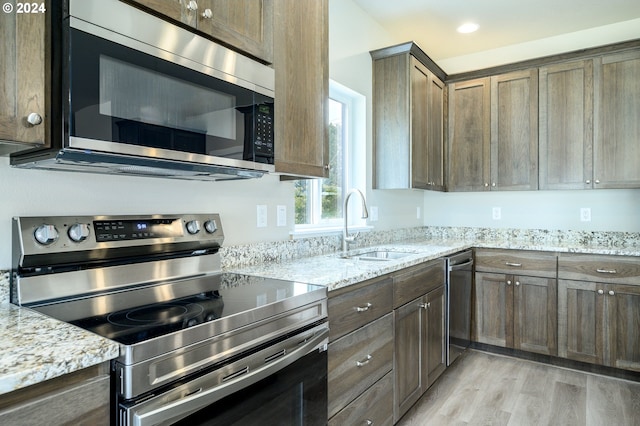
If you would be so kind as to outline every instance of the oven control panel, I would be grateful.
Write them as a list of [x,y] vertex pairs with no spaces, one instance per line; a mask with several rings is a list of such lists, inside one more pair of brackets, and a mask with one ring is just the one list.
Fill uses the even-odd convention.
[[63,216],[41,217],[14,217],[14,250],[19,250],[22,256],[52,252],[59,253],[100,249],[118,250],[125,249],[132,251],[131,247],[152,246],[163,245],[166,251],[172,251],[172,245],[179,246],[181,250],[218,247],[222,245],[224,238],[219,214],[179,214],[173,215],[107,216]]

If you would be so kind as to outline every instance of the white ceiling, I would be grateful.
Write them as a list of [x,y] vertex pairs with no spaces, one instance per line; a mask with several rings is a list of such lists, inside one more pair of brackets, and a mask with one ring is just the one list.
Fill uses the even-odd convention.
[[[534,2],[522,0],[352,0],[358,5],[385,29],[403,41],[414,40],[433,59],[437,61],[510,46],[606,26],[627,22],[627,30],[618,37],[629,39],[628,24],[632,24],[631,37],[640,38],[640,0],[538,0]],[[477,32],[470,34],[458,34],[455,28],[467,21],[475,21],[480,27]],[[592,47],[595,42],[586,40],[591,33],[587,31],[583,37],[578,33],[579,37],[585,38],[585,47]],[[609,37],[604,44],[612,42]]]

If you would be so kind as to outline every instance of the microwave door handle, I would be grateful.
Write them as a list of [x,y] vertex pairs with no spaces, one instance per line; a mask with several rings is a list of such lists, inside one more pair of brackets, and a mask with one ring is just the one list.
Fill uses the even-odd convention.
[[277,372],[303,357],[327,340],[329,330],[326,326],[322,326],[303,344],[291,352],[251,372],[244,374],[240,374],[219,385],[203,390],[196,389],[186,397],[167,404],[163,403],[163,394],[142,403],[145,407],[138,412],[134,406],[129,410],[133,411],[130,423],[135,426],[148,426],[160,424],[168,420],[177,421],[207,406],[247,387]]

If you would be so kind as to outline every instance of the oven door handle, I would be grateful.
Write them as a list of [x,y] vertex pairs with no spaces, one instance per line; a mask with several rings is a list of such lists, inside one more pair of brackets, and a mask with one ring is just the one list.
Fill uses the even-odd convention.
[[[173,390],[185,396],[167,403],[168,396],[164,394],[154,397],[128,409],[129,424],[136,426],[149,426],[178,421],[201,409],[249,386],[283,369],[316,349],[325,350],[328,342],[329,328],[325,325],[317,327],[302,335],[293,336],[290,340],[300,341],[301,337],[305,339],[300,345],[288,353],[251,371],[238,375],[231,379],[222,383],[214,383],[212,387],[198,386],[189,392],[177,388]],[[206,381],[208,376],[213,375],[216,382],[217,372],[212,372],[199,379]]]

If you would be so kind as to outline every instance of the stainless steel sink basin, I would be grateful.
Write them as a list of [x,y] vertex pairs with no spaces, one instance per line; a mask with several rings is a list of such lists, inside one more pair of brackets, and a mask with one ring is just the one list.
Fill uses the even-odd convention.
[[340,256],[343,258],[350,259],[358,259],[366,261],[386,261],[398,259],[405,257],[414,253],[393,251],[389,250],[377,250],[363,253],[344,256]]

